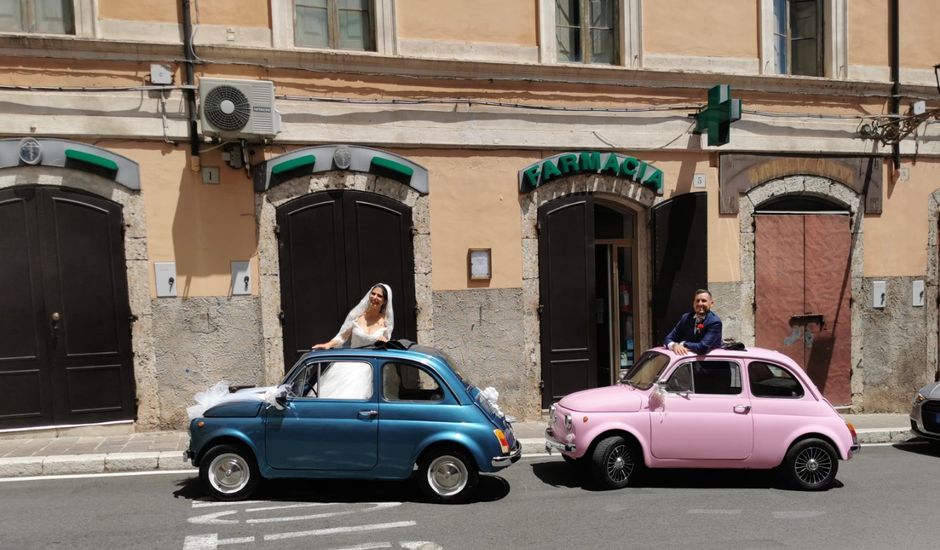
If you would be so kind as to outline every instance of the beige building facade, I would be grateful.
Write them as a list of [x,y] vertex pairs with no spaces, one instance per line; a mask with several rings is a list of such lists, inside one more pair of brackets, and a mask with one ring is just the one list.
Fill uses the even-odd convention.
[[[68,298],[45,289],[32,301],[5,300],[9,331],[0,335],[0,375],[34,397],[0,412],[0,430],[113,422],[144,430],[184,427],[193,395],[223,378],[235,384],[274,384],[289,366],[291,346],[306,346],[333,336],[303,332],[301,318],[321,316],[336,327],[335,313],[303,299],[309,279],[297,259],[331,238],[318,227],[361,242],[385,237],[358,209],[357,226],[292,227],[289,247],[283,233],[293,205],[366,200],[403,216],[401,311],[401,336],[443,349],[477,385],[497,387],[503,408],[521,419],[535,419],[553,398],[578,388],[609,384],[647,348],[657,345],[692,288],[711,289],[726,337],[800,357],[832,402],[858,412],[906,411],[913,391],[938,376],[938,229],[940,214],[940,99],[940,36],[929,27],[930,2],[732,0],[713,4],[680,1],[418,0],[206,0],[146,2],[63,0],[57,11],[42,12],[47,2],[24,0],[0,16],[0,206],[43,189],[115,204],[123,226],[110,257],[127,281],[107,287],[127,305],[128,348],[81,387],[119,388],[126,402],[81,405],[81,397],[58,387],[71,381],[59,358],[80,356],[61,351]],[[202,82],[259,83],[270,95],[249,96],[248,126],[226,129],[205,121],[212,100]],[[742,107],[726,144],[710,145],[695,123],[715,85],[727,85]],[[71,276],[62,251],[36,263],[44,271],[3,267],[5,280],[19,288],[44,288]],[[339,242],[346,252],[348,296],[362,296],[365,274],[382,273],[384,259]],[[46,245],[9,231],[1,246],[10,255],[46,254]],[[40,227],[59,209],[56,197],[33,208],[26,197],[23,226]],[[28,326],[35,350],[22,348],[12,329]],[[219,124],[240,107],[221,101]],[[274,129],[250,125],[267,116]],[[842,220],[818,228],[818,218]],[[781,251],[800,249],[800,260]]]

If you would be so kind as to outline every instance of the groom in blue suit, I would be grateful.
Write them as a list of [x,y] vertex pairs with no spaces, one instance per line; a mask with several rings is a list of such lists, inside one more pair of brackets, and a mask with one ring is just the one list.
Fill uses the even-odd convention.
[[693,311],[683,314],[679,321],[666,337],[664,345],[678,355],[695,354],[703,354],[713,349],[720,347],[722,342],[722,323],[720,319],[711,309],[714,304],[710,291],[703,288],[695,291],[692,307]]

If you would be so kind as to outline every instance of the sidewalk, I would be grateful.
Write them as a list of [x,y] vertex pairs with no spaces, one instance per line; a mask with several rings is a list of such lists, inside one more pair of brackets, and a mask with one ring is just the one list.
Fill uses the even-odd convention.
[[[188,445],[188,434],[184,432],[155,432],[129,433],[133,427],[126,425],[85,427],[70,430],[47,430],[40,432],[12,432],[0,433],[0,478],[49,475],[162,470],[192,470],[192,465],[183,459],[182,454]],[[855,425],[861,444],[902,442],[914,437],[907,414],[846,414],[844,418]],[[531,421],[514,424],[514,433],[523,445],[523,456],[544,454],[544,421]]]

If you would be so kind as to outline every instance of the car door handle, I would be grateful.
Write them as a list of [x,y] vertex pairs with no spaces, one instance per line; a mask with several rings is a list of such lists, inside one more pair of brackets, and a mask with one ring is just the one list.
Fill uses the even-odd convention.
[[361,419],[370,419],[375,418],[379,415],[377,410],[360,410],[358,413],[358,417]]
[[736,405],[733,409],[735,413],[740,414],[746,414],[750,411],[751,407],[750,405]]

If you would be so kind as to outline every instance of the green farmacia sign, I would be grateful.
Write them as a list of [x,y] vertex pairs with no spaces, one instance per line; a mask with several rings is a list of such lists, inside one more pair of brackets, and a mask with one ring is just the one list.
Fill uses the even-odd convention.
[[591,173],[604,174],[624,178],[650,188],[658,194],[662,194],[663,182],[663,172],[657,168],[634,157],[611,153],[604,153],[596,151],[570,152],[549,157],[531,165],[519,172],[519,192],[523,193],[531,191],[555,179],[574,175]]

